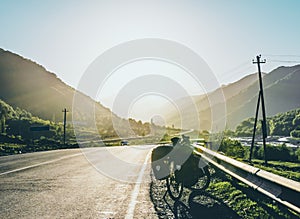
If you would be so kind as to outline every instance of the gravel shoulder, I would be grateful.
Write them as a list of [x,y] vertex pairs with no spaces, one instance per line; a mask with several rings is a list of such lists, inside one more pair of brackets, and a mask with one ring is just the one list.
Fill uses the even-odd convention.
[[179,201],[175,202],[170,198],[168,194],[164,197],[167,189],[165,181],[156,180],[152,175],[152,182],[150,186],[150,196],[157,214],[159,218],[241,218],[299,218],[299,215],[296,215],[288,210],[287,208],[275,203],[271,200],[243,184],[236,181],[221,172],[212,170],[212,180],[207,190],[199,193],[192,192],[188,189],[184,189],[182,198]]

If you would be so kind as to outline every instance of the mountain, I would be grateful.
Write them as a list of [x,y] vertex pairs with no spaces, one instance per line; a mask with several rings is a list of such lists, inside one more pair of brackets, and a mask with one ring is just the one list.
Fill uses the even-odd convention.
[[[282,112],[286,112],[290,110],[295,109],[300,107],[300,90],[299,86],[300,80],[300,64],[292,67],[280,67],[272,71],[268,74],[263,77],[263,81],[265,101],[267,116],[272,116],[278,113]],[[230,99],[226,102],[228,112],[227,123],[228,127],[233,128],[240,122],[245,119],[254,116],[258,97],[258,83],[254,83],[240,93]]]
[[[224,95],[225,100],[227,100],[238,94],[251,85],[255,82],[257,81],[258,77],[256,73],[254,73],[246,76],[239,80],[235,82],[231,83],[227,85],[223,85],[219,88],[212,92],[208,93],[208,95],[205,94],[203,95],[192,97],[197,101],[195,102],[202,103],[203,105],[203,101],[209,101],[206,99],[214,99],[218,96],[221,91]],[[207,106],[203,107],[206,108],[207,108]],[[265,75],[264,72],[263,75]]]
[[[187,97],[177,101],[176,104],[180,106],[184,115],[174,112],[168,112],[167,120],[167,124],[175,124],[175,126],[180,126],[180,123],[183,117],[189,121],[188,125],[183,128],[194,128],[198,125],[197,122],[200,121],[200,128],[203,129],[210,130],[212,126],[212,110],[215,116],[222,113],[221,110],[225,103],[226,106],[226,127],[232,129],[233,129],[244,119],[254,116],[258,97],[259,84],[257,80],[258,78],[257,73],[245,77],[231,84],[224,86],[222,86],[214,91],[207,94],[193,97],[194,103],[187,104]],[[285,112],[300,107],[300,94],[299,90],[300,76],[300,64],[292,67],[280,67],[263,76],[263,82],[267,115],[267,116],[271,116],[281,112]],[[193,114],[190,113],[190,109],[196,107],[198,111],[198,118]],[[220,98],[223,92],[224,98]]]
[[[66,108],[70,111],[72,108],[72,103],[75,90],[60,80],[55,74],[48,72],[45,68],[30,60],[24,58],[16,54],[0,49],[0,98],[14,107],[19,107],[26,110],[39,117],[47,120],[62,121],[63,117],[62,109]],[[103,114],[111,114],[110,110],[97,103],[97,108],[102,111]],[[90,98],[86,96],[86,101],[94,105],[94,101]]]
[[[67,115],[67,120],[70,121],[75,117],[80,119],[79,123],[88,120],[96,124],[95,130],[100,133],[102,137],[128,136],[145,135],[150,133],[149,124],[143,124],[130,119],[130,121],[120,118],[96,101],[80,92],[77,91],[60,80],[55,74],[48,71],[42,66],[34,62],[11,52],[0,49],[0,98],[14,108],[18,107],[27,111],[33,115],[45,120],[50,120],[56,122],[63,122],[63,113],[62,111],[65,107],[69,112]],[[92,109],[96,112],[85,112],[81,109],[77,108],[73,109],[73,99],[75,93],[78,101],[80,99],[80,104],[87,109]],[[93,127],[89,124],[85,127],[83,124],[84,129]],[[116,133],[116,125],[119,133]]]
[[[177,126],[183,125],[181,120],[187,120],[186,124],[185,129],[197,129],[200,121],[200,129],[205,130],[211,130],[211,117],[212,105],[217,106],[213,108],[216,112],[218,106],[221,110],[223,103],[236,95],[240,93],[246,88],[253,84],[258,79],[257,74],[250,74],[237,81],[227,85],[223,85],[219,88],[214,91],[207,94],[202,95],[183,98],[176,100],[176,105],[179,106],[178,108],[182,109],[181,112],[170,112],[169,109],[162,109],[163,112],[167,111],[166,115],[166,119],[168,124],[173,124]],[[195,107],[199,114],[199,118],[198,120],[194,118],[196,114],[192,111],[195,111]]]

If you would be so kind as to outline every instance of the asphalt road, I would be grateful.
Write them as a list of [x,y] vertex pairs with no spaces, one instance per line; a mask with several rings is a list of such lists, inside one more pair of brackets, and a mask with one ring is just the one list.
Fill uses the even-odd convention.
[[150,169],[150,165],[142,165],[150,162],[150,152],[153,147],[147,146],[126,146],[126,147],[94,148],[61,150],[35,153],[14,155],[5,157],[0,157],[0,218],[157,218],[154,208],[149,196]]

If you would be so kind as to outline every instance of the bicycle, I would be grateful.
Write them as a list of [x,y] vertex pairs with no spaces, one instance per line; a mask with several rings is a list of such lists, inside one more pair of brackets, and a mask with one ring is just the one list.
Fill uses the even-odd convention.
[[209,168],[208,164],[204,161],[198,156],[193,153],[193,149],[190,144],[188,136],[183,136],[181,142],[179,138],[173,138],[172,140],[173,146],[160,146],[154,149],[152,155],[152,167],[155,177],[160,180],[166,180],[167,190],[170,197],[175,201],[180,199],[182,195],[184,187],[189,189],[193,191],[200,191],[204,190],[209,186],[210,180],[210,175]]

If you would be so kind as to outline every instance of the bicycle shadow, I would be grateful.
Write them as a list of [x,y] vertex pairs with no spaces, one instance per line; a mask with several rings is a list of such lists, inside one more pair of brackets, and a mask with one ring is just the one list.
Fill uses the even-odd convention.
[[220,200],[212,195],[204,191],[199,192],[191,192],[189,196],[187,204],[186,204],[179,200],[174,202],[173,206],[167,203],[173,213],[175,218],[208,218],[212,219],[235,218],[240,218],[235,212],[224,203]]

